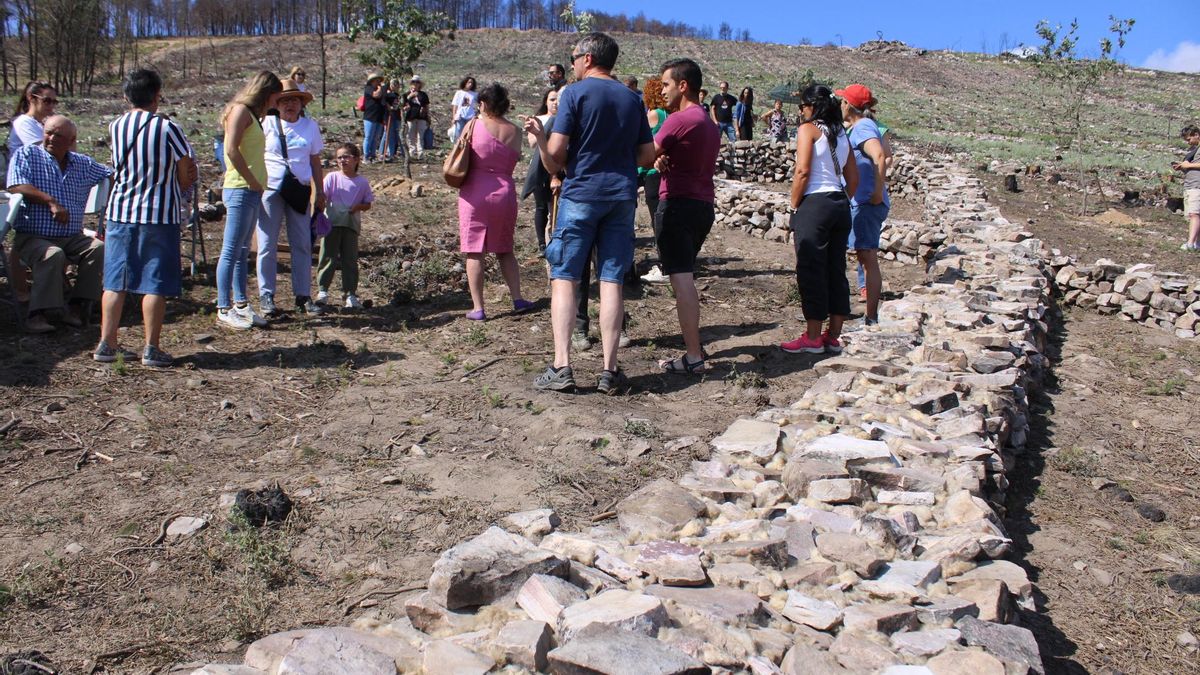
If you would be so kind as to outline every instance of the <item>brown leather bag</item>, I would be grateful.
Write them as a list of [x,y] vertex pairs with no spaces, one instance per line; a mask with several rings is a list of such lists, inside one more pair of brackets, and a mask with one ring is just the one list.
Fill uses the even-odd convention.
[[465,181],[470,165],[470,150],[473,131],[477,119],[473,118],[465,126],[457,141],[444,161],[442,171],[445,182],[451,187],[460,188]]

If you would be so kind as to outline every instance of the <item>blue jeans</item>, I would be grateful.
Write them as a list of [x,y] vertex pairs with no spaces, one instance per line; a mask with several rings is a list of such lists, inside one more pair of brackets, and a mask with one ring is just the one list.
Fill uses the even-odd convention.
[[456,143],[466,125],[471,120],[467,119],[458,119],[454,121],[454,132],[452,140],[451,138],[451,143]]
[[720,133],[725,134],[731,143],[736,141],[736,134],[734,126],[732,123],[718,123]]
[[634,216],[637,205],[637,199],[606,202],[579,202],[560,197],[557,225],[544,253],[551,268],[550,278],[580,281],[587,260],[595,248],[597,276],[600,281],[622,284],[633,260],[634,246]]
[[364,137],[363,154],[366,159],[375,159],[378,151],[380,142],[383,132],[383,124],[374,122],[364,119]]
[[257,261],[257,282],[260,296],[267,293],[274,294],[276,290],[278,246],[281,227],[286,220],[287,236],[290,247],[290,264],[293,295],[297,297],[307,297],[311,296],[312,254],[312,242],[311,217],[306,213],[297,212],[285,203],[282,196],[275,190],[268,189],[262,196],[262,212],[257,221],[258,250]]
[[387,150],[386,154],[388,158],[395,158],[397,154],[397,150],[400,143],[400,128],[403,122],[393,119],[387,131]]
[[217,266],[217,308],[226,309],[232,306],[232,302],[243,303],[248,301],[248,246],[260,213],[262,194],[246,188],[227,188],[222,191],[223,199],[227,211],[226,222],[220,255]]

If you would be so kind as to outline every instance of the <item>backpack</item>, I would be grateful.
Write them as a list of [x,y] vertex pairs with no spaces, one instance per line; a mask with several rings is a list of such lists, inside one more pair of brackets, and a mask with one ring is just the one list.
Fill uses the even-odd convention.
[[366,96],[362,94],[358,99],[356,103],[355,109],[361,112],[365,112],[366,102]]

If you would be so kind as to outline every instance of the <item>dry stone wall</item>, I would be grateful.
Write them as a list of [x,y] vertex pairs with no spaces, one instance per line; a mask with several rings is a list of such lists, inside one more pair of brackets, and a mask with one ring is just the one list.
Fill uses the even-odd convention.
[[1033,609],[1033,587],[1022,568],[1006,560],[1013,543],[1002,523],[1007,477],[1026,448],[1029,391],[1041,381],[1053,278],[1040,242],[1009,223],[987,203],[980,183],[952,165],[930,161],[919,166],[927,179],[926,216],[947,237],[929,261],[927,283],[882,306],[879,324],[847,335],[845,353],[815,363],[820,376],[798,402],[737,421],[710,442],[712,453],[675,482],[658,479],[618,503],[615,521],[581,532],[564,532],[550,509],[512,514],[478,536],[446,550],[434,566],[426,590],[405,601],[405,616],[364,615],[348,628],[313,628],[271,635],[251,645],[241,665],[206,665],[194,673],[256,675],[530,672],[575,673],[866,673],[947,675],[953,673],[1044,673],[1038,647],[1031,632],[1017,624],[1017,608]]
[[[748,183],[790,183],[794,172],[796,145],[794,141],[783,142],[761,140],[757,141],[738,141],[732,144],[723,145],[717,161],[716,177]],[[900,144],[892,142],[895,157],[892,173],[889,177],[889,191],[894,197],[915,198],[926,185],[926,180],[917,169],[910,155]]]
[[1074,258],[1062,255],[1056,249],[1050,262],[1055,272],[1055,279],[1063,304],[1077,306],[1107,315],[1119,315],[1122,319],[1172,332],[1179,338],[1194,338],[1200,330],[1200,279],[1176,273],[1160,272],[1152,264],[1139,264],[1126,267],[1107,259],[1101,259],[1090,265],[1079,264]]

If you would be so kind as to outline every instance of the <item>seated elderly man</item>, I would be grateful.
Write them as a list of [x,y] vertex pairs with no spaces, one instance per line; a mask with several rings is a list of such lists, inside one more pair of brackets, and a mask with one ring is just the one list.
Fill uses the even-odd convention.
[[[35,334],[54,331],[46,316],[49,311],[56,311],[64,324],[75,327],[83,326],[83,302],[100,300],[104,258],[103,243],[82,233],[83,208],[91,188],[112,173],[112,169],[72,150],[77,134],[75,125],[64,116],[56,115],[45,120],[43,145],[27,145],[16,151],[10,160],[7,179],[7,191],[24,195],[24,211],[15,224],[14,249],[22,261],[32,269],[33,286],[30,298],[27,330]],[[64,306],[64,269],[68,260],[78,265],[78,277],[70,296],[70,306],[60,313]]]

